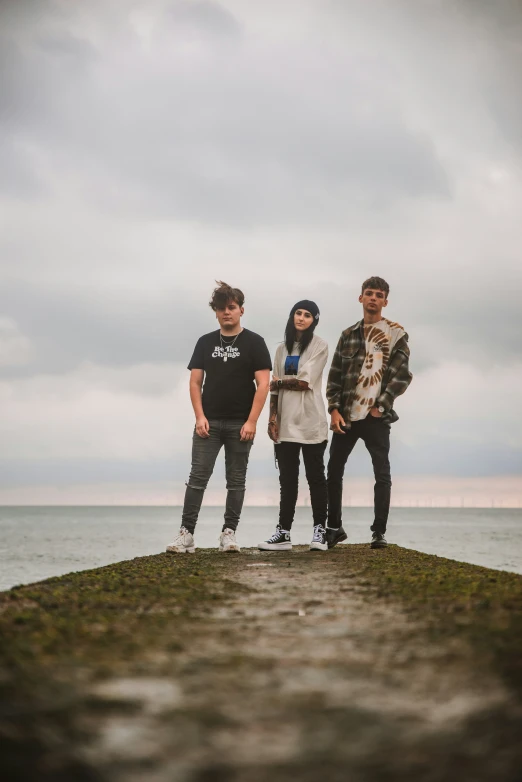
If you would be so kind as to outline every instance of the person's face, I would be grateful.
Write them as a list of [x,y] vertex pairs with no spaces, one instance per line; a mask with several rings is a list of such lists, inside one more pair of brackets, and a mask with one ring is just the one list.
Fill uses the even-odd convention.
[[364,312],[373,315],[379,315],[384,307],[386,307],[388,302],[384,291],[377,289],[366,288],[359,297],[359,302],[362,303]]
[[229,300],[225,308],[221,309],[216,309],[216,317],[221,328],[225,330],[231,330],[238,326],[244,311],[244,308],[239,306],[234,300]]
[[308,311],[304,309],[298,309],[294,314],[294,325],[297,332],[303,332],[307,330],[312,324],[314,319],[312,314]]

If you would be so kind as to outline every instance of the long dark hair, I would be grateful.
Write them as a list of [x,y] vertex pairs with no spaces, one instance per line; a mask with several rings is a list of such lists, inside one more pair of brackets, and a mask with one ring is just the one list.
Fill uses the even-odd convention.
[[313,338],[314,331],[318,322],[318,321],[315,317],[310,326],[305,331],[301,332],[301,336],[299,340],[297,340],[297,331],[294,324],[294,311],[291,312],[285,330],[285,338],[284,340],[288,353],[291,354],[294,343],[297,341],[299,353],[303,354]]

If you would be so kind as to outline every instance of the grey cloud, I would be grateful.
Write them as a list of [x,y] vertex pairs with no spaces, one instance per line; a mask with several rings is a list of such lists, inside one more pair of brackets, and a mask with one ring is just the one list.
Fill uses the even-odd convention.
[[0,34],[0,103],[2,119],[6,126],[17,132],[27,131],[38,139],[38,127],[45,135],[47,118],[55,115],[56,127],[59,127],[60,110],[75,94],[79,96],[85,85],[84,78],[90,65],[95,61],[95,50],[90,44],[64,32],[59,35],[39,35],[25,45],[9,36],[6,30]]
[[[472,46],[469,57],[457,59],[455,73],[457,79],[461,79],[473,62],[473,78],[468,80],[478,102],[482,102],[486,112],[487,123],[492,123],[512,148],[519,153],[522,147],[522,104],[519,98],[522,67],[522,51],[520,44],[522,37],[522,6],[518,0],[499,0],[493,3],[488,0],[457,0],[451,3],[418,3],[413,5],[407,1],[401,3],[404,21],[407,25],[413,18],[416,26],[439,31],[439,36],[422,36],[423,44],[432,51],[436,60],[441,63],[440,35],[450,42],[452,38],[458,41],[463,51]],[[489,130],[483,122],[477,121],[476,127],[472,131],[473,135],[487,137]],[[462,105],[467,106],[471,101],[466,94]]]
[[37,99],[37,86],[31,83],[31,79],[29,58],[23,55],[20,45],[8,36],[5,31],[0,36],[0,115],[3,127],[11,127],[19,130],[27,121],[31,125],[36,116],[30,116],[28,101],[25,94],[33,96],[33,101]]
[[228,38],[235,38],[241,34],[242,28],[239,22],[229,11],[218,4],[204,0],[181,0],[172,4],[167,11],[166,18],[181,28],[182,32],[186,35],[187,31],[222,35]]
[[[7,359],[29,338],[28,364],[4,370],[12,378],[54,372],[56,377],[9,384],[21,422],[31,410],[42,410],[38,435],[43,453],[52,437],[38,383],[60,395],[60,375],[88,362],[96,366],[73,375],[70,394],[97,390],[117,408],[121,398],[164,394],[187,363],[196,339],[216,326],[206,302],[221,263],[245,278],[247,303],[244,325],[264,336],[272,354],[281,337],[290,306],[299,298],[316,298],[321,308],[320,333],[333,349],[341,330],[361,317],[354,280],[379,272],[393,285],[387,314],[409,330],[414,374],[450,358],[485,368],[521,360],[519,301],[522,280],[516,268],[517,226],[505,203],[517,192],[521,121],[518,93],[517,26],[509,14],[489,28],[483,20],[460,38],[469,22],[453,4],[402,4],[406,16],[379,39],[371,25],[358,29],[360,4],[349,4],[354,37],[343,47],[329,49],[331,26],[313,30],[305,15],[282,20],[297,34],[256,35],[254,5],[237,3],[237,20],[223,4],[176,2],[159,15],[160,4],[141,5],[144,14],[158,10],[157,23],[142,40],[129,23],[129,5],[117,3],[60,4],[18,3],[0,32],[0,97],[4,174],[1,184],[12,221],[3,240],[2,255],[23,277],[43,280],[39,285],[9,279],[1,290],[0,315],[15,321]],[[513,392],[514,371],[501,381],[485,427],[476,416],[459,440],[451,440],[452,421],[442,422],[428,444],[413,448],[394,441],[394,474],[502,474],[522,471],[521,451],[508,443],[518,437],[500,406]],[[152,459],[127,466],[117,459],[14,461],[0,465],[6,485],[154,479],[186,474],[189,444],[182,460]],[[445,230],[449,237],[439,245],[455,255],[439,265],[423,265],[423,254]],[[509,168],[510,182],[488,195],[485,172],[494,166]],[[414,408],[415,384],[409,397],[397,404],[406,434],[421,423],[406,413]],[[187,397],[182,410],[158,413],[158,430],[168,418],[174,430],[191,415]],[[361,447],[350,463],[349,474],[369,474],[368,456]],[[275,474],[262,448],[252,460],[252,474]],[[95,43],[82,39],[76,14],[79,7],[89,16],[88,31]],[[394,68],[393,47],[409,66],[407,86]],[[288,263],[262,265],[260,247],[280,259],[288,247]],[[181,364],[161,367],[151,380],[139,378],[142,364]],[[428,5],[439,20],[435,30],[421,17]],[[491,443],[498,425],[495,447],[468,445],[477,429],[482,443]],[[499,246],[482,250],[479,240],[489,231]],[[139,400],[139,410],[157,410],[160,399]],[[482,120],[481,100],[502,132]],[[193,294],[203,277],[208,280],[208,295]],[[480,13],[495,19],[490,3],[480,2]],[[459,75],[457,86],[444,82],[451,72]],[[424,49],[429,49],[431,67],[423,69]],[[426,415],[416,396],[415,416]],[[37,197],[46,209],[35,218]],[[61,273],[75,284],[55,282]],[[212,258],[213,242],[222,243]]]
[[520,75],[522,71],[522,52],[520,48],[520,40],[522,36],[522,26],[517,41],[508,46],[500,62],[496,62],[485,83],[484,91],[490,111],[490,116],[514,150],[518,152],[522,151],[522,102],[515,97],[520,91]]
[[475,31],[487,53],[483,67],[482,93],[489,111],[491,121],[496,124],[507,142],[519,153],[522,148],[522,104],[519,98],[520,90],[520,76],[522,72],[522,51],[520,44],[522,37],[522,7],[517,0],[500,0],[492,4],[486,0],[461,0],[467,11],[467,17],[469,24]]
[[4,368],[3,375],[30,375],[45,372],[67,372],[85,361],[118,367],[142,363],[189,361],[193,344],[200,335],[197,323],[191,318],[190,302],[184,299],[181,303],[174,290],[149,296],[137,292],[130,296],[117,295],[100,289],[68,290],[66,295],[60,290],[12,282],[3,286],[0,302],[0,314],[13,318],[23,334],[29,338],[35,347],[33,361],[25,367]]
[[0,189],[7,195],[17,198],[33,198],[46,192],[47,187],[36,169],[35,162],[29,148],[24,144],[22,139],[17,139],[5,134],[0,128],[0,160],[1,180]]
[[[14,319],[23,335],[30,339],[34,347],[32,361],[26,365],[2,368],[3,376],[29,376],[43,372],[64,373],[88,361],[105,366],[124,367],[146,363],[180,362],[186,366],[198,337],[215,329],[217,324],[204,296],[172,288],[152,293],[122,291],[87,285],[66,290],[11,281],[4,284],[0,298],[0,314]],[[485,291],[468,283],[465,290],[449,282],[439,288],[428,284],[425,292],[409,289],[407,282],[391,292],[388,316],[402,323],[409,332],[413,372],[419,372],[451,359],[484,367],[522,359],[522,348],[519,337],[522,320],[511,308],[498,307],[498,298],[492,289]],[[264,336],[272,356],[282,337],[288,313],[295,300],[312,295],[321,307],[320,333],[328,342],[332,353],[342,330],[361,318],[357,287],[343,285],[342,274],[338,279],[314,284],[312,293],[297,280],[284,290],[275,290],[270,280],[260,279],[255,290],[246,288],[246,310],[244,325]],[[213,282],[209,274],[208,296]]]
[[[522,346],[520,338],[522,331],[522,314],[514,302],[522,290],[522,275],[515,270],[487,281],[448,274],[439,284],[427,282],[426,287],[412,291],[406,287],[398,292],[400,303],[399,311],[404,313],[411,336],[412,351],[418,346],[415,362],[420,369],[451,359],[484,367],[490,367],[522,361]],[[498,259],[484,259],[484,263],[494,266]]]
[[96,60],[97,56],[96,48],[89,42],[74,35],[61,33],[63,34],[52,34],[39,36],[35,40],[35,45],[47,54],[61,58],[61,64],[65,67],[79,69]]
[[[448,199],[453,191],[449,175],[442,165],[433,141],[405,125],[398,101],[390,100],[377,79],[371,92],[349,58],[326,66],[320,57],[301,51],[274,50],[269,67],[241,48],[215,52],[211,47],[203,47],[203,54],[182,55],[165,41],[163,29],[158,59],[143,58],[133,38],[124,36],[126,56],[111,54],[111,60],[74,38],[47,36],[44,50],[41,36],[28,52],[11,47],[11,67],[2,89],[11,104],[10,128],[40,146],[56,167],[88,183],[96,201],[113,208],[231,225],[294,222],[303,218],[321,223],[342,220],[347,208],[362,204],[384,207],[396,198],[431,197]],[[225,25],[233,26],[229,13],[210,3],[190,4],[176,4],[170,14],[204,26],[209,34],[221,36]],[[110,180],[118,183],[117,196],[111,196]],[[77,66],[71,68],[63,61],[63,51]]]
[[[41,160],[49,162],[48,138],[54,137],[57,148],[64,146],[63,138],[70,120],[69,110],[74,113],[74,107],[81,99],[81,93],[89,78],[88,68],[96,60],[93,47],[71,35],[66,35],[47,37],[39,35],[36,46],[23,47],[19,42],[9,38],[4,30],[0,35],[0,127],[2,177],[0,181],[0,191],[6,194],[43,195],[51,190],[52,182],[46,181],[38,169]],[[53,166],[55,176],[58,170]]]
[[[208,297],[195,297],[174,287],[148,294],[139,291],[123,292],[85,285],[81,288],[52,288],[14,281],[4,283],[0,295],[0,315],[12,318],[22,333],[34,345],[32,361],[24,366],[3,367],[0,372],[4,377],[27,376],[44,373],[65,373],[86,362],[114,367],[125,367],[143,363],[188,362],[196,342],[201,335],[217,329],[215,317],[207,304],[213,282],[209,275]],[[255,303],[256,296],[247,290],[245,326],[263,335],[272,354],[282,337],[288,311],[294,302],[283,295],[271,295],[267,289],[265,302]]]

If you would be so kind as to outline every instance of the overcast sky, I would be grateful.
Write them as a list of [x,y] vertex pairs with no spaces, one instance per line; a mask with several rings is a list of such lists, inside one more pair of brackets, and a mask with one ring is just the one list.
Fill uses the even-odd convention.
[[[410,336],[414,382],[396,405],[401,420],[393,426],[392,470],[396,500],[423,497],[522,503],[522,316],[522,103],[520,96],[522,9],[520,2],[452,1],[212,0],[80,0],[74,3],[34,0],[0,5],[0,405],[0,502],[180,502],[189,468],[192,417],[186,366],[197,337],[217,327],[207,302],[217,277],[245,290],[245,326],[263,335],[273,355],[292,305],[302,297],[316,300],[322,313],[318,332],[334,347],[341,330],[360,318],[359,287],[371,273],[386,277],[391,289],[387,316],[403,324]],[[277,484],[264,412],[251,458],[248,503],[277,501]],[[352,499],[371,500],[370,459],[361,445],[350,466]],[[208,490],[209,502],[222,499],[222,467]]]

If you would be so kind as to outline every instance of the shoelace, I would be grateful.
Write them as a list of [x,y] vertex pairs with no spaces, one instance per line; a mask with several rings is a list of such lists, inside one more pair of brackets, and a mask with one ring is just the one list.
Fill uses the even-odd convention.
[[182,527],[179,532],[174,542],[176,544],[180,543],[181,541],[184,545],[185,540],[185,536],[191,534],[186,528]]
[[325,529],[322,525],[318,525],[314,527],[312,540],[315,542],[322,542],[322,537],[325,533]]
[[269,538],[267,542],[270,543],[274,543],[278,541],[283,535],[282,531],[278,528],[275,533]]

